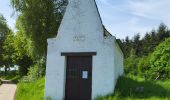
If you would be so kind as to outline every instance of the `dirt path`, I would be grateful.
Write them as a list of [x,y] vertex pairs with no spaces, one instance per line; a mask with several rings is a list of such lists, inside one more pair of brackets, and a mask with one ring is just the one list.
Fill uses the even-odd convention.
[[7,83],[2,84],[0,87],[0,100],[14,100],[15,96],[16,86],[16,84],[12,84],[7,82]]

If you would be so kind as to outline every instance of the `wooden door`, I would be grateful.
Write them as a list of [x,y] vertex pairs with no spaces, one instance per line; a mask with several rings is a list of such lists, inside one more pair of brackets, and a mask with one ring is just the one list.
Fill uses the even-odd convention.
[[65,99],[68,100],[91,100],[91,96],[92,80],[92,56],[67,56],[67,60],[66,75],[66,82]]

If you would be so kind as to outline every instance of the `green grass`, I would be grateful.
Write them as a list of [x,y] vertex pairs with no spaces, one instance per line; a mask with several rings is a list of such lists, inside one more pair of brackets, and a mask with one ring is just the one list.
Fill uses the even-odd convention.
[[[170,100],[170,80],[160,81],[146,81],[142,78],[136,77],[129,77],[125,76],[120,78],[119,79],[116,86],[115,93],[107,96],[102,97],[98,97],[97,100]],[[43,100],[44,98],[44,86],[45,80],[46,79],[42,78],[35,83],[19,83],[17,86],[16,100]],[[143,91],[140,91],[136,89],[139,87],[143,87]]]
[[1,76],[0,78],[4,80],[10,80],[15,83],[18,83],[18,81],[20,78],[20,76],[18,75],[9,75],[7,76]]
[[16,100],[43,100],[44,98],[44,86],[45,80],[46,79],[42,78],[38,80],[34,83],[24,83],[22,82],[17,84],[17,85]]
[[[104,97],[98,97],[97,100],[170,100],[170,80],[162,81],[145,81],[144,79],[137,77],[121,77],[118,81],[116,86],[115,93]],[[137,88],[142,87],[143,87],[143,90],[141,91]]]

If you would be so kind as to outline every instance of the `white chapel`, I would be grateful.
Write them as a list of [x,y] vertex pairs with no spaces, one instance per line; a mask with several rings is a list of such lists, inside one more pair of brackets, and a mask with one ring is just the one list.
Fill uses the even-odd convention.
[[68,4],[63,18],[56,37],[55,38],[51,38],[47,40],[48,44],[47,57],[46,72],[45,95],[45,99],[49,97],[53,100],[92,100],[99,96],[103,96],[113,92],[117,81],[118,77],[123,74],[123,53],[121,48],[120,41],[110,34],[104,27],[101,20],[95,0],[68,0]]

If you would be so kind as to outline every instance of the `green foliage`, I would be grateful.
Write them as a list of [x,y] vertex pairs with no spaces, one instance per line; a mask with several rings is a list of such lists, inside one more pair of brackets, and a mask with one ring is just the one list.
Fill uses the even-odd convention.
[[2,80],[0,78],[0,86],[2,84]]
[[0,16],[0,67],[4,66],[5,68],[5,75],[7,72],[7,68],[11,67],[13,66],[12,61],[12,59],[14,51],[13,46],[12,46],[14,34],[12,32],[8,27],[6,23],[6,22],[5,18],[1,15]]
[[139,57],[146,56],[147,56],[154,51],[154,50],[156,46],[167,38],[170,37],[170,30],[168,30],[167,26],[165,24],[161,23],[157,30],[152,30],[151,32],[144,34],[146,35],[142,38],[141,39],[139,33],[135,35],[132,39],[129,39],[129,37],[126,37],[124,42],[123,43],[124,50],[125,52],[125,56],[126,58],[130,56],[130,53],[132,49],[134,49],[135,55]]
[[18,30],[17,34],[18,33],[23,34],[27,37],[26,41],[29,40],[29,48],[27,48],[27,51],[35,58],[40,58],[46,54],[47,40],[47,38],[56,36],[57,31],[60,24],[62,15],[61,14],[58,10],[57,8],[59,3],[54,0],[11,0],[11,4],[12,4],[14,9],[18,12],[19,12],[19,17],[18,17],[16,26]]
[[153,79],[151,80],[158,79],[169,79],[170,77],[170,62],[168,58],[170,58],[170,53],[169,48],[170,46],[168,41],[167,39],[165,44],[165,42],[162,42],[169,37],[170,37],[170,32],[167,27],[167,26],[162,23],[161,23],[157,30],[153,30],[149,33],[145,33],[147,34],[143,37],[145,38],[140,39],[140,35],[138,34],[134,36],[131,40],[127,37],[126,38],[123,44],[124,45],[125,57],[125,73],[128,74],[141,76],[148,80],[149,79]]
[[12,60],[14,56],[13,55],[15,51],[13,46],[14,44],[14,34],[12,32],[8,32],[10,33],[7,33],[6,38],[3,44],[3,47],[4,51],[2,55],[3,56],[3,60],[7,62],[5,63],[10,63],[11,65],[12,61]]
[[139,61],[137,64],[138,68],[138,72],[140,76],[144,76],[146,79],[147,73],[145,72],[149,70],[150,62],[149,64],[150,58],[150,56],[144,56],[139,58],[138,57]]
[[18,75],[13,75],[12,77],[7,80],[9,80],[15,83],[19,83],[18,82],[20,78],[20,76]]
[[137,75],[139,73],[138,70],[138,65],[137,65],[139,61],[139,59],[135,56],[130,56],[132,57],[127,57],[129,58],[125,59],[125,64],[124,62],[125,68],[125,73],[128,74]]
[[40,75],[39,74],[45,73],[45,65],[39,65],[39,62],[36,62],[43,58],[46,58],[47,48],[47,38],[55,37],[57,35],[57,31],[61,22],[63,5],[67,4],[63,0],[59,1],[53,0],[11,0],[11,3],[16,12],[17,12],[18,16],[16,23],[16,25],[17,31],[15,37],[14,46],[15,54],[14,52],[13,62],[18,65],[19,65],[19,72],[20,76],[23,76],[28,75],[25,79],[29,81],[33,81],[37,79]]
[[4,18],[2,16],[0,19],[1,19],[0,26],[0,31],[2,32],[0,32],[3,37],[1,37],[0,42],[1,40],[0,45],[0,64],[1,66],[5,66],[5,74],[7,74],[7,68],[11,67],[17,64],[17,65],[21,66],[19,68],[19,74],[22,76],[27,74],[27,69],[32,63],[31,64],[32,60],[27,56],[26,48],[24,48],[26,45],[26,41],[25,43],[26,38],[25,37],[20,35],[21,34],[14,35],[11,30],[10,30],[6,24],[6,22]]
[[51,97],[48,96],[46,99],[47,100],[51,100]]
[[0,67],[4,65],[3,62],[3,56],[2,55],[4,51],[3,47],[5,39],[6,39],[6,36],[9,31],[9,27],[8,29],[5,18],[0,14]]
[[147,73],[145,72],[148,71],[150,65],[149,60],[150,62],[149,58],[150,60],[149,56],[138,57],[134,55],[125,59],[125,65],[124,63],[125,67],[125,73],[129,75],[135,75],[136,77],[136,75],[144,77],[146,77]]
[[16,99],[17,100],[43,100],[44,98],[44,86],[45,80],[46,79],[43,78],[39,79],[35,82],[31,83],[19,82],[21,83],[17,84]]
[[29,41],[31,40],[27,39],[27,38],[23,33],[19,32],[17,32],[16,36],[15,34],[15,38],[14,45],[15,43],[14,47],[16,51],[15,55],[15,59],[13,59],[15,63],[16,63],[24,57],[22,56],[27,56],[31,57],[28,51],[29,49],[27,48],[31,48],[29,44]]
[[21,33],[18,32],[15,36],[14,38],[15,42],[14,40],[13,45],[14,43],[13,47],[15,51],[13,54],[13,59],[12,59],[14,64],[18,65],[19,67],[19,75],[22,76],[27,75],[28,70],[29,68],[33,63],[33,56],[32,58],[28,52],[29,49],[27,48],[31,48],[29,44],[29,39],[27,39],[25,35]]
[[142,78],[131,76],[126,76],[122,77],[118,80],[115,91],[114,93],[104,97],[98,97],[97,100],[137,100],[141,99],[142,100],[169,100],[170,96],[170,80],[162,81],[154,82],[156,81],[146,81]]
[[149,77],[150,75],[152,79],[170,79],[170,38],[167,39],[156,47],[156,49],[151,55],[150,61],[150,65],[151,65],[148,73],[149,75]]
[[28,72],[27,76],[24,76],[21,80],[21,81],[26,82],[35,82],[35,81],[43,76],[44,76],[45,71],[44,67],[45,69],[44,65],[45,67],[45,63],[43,59],[42,59],[38,61],[30,67]]
[[6,19],[3,17],[4,16],[0,14],[0,42],[3,42],[6,35],[6,34],[10,31],[6,23]]
[[19,75],[22,76],[27,75],[28,71],[28,70],[33,63],[32,59],[29,57],[25,55],[24,57],[23,55],[23,58],[18,60],[18,61],[15,63],[19,65]]
[[20,76],[16,74],[12,74],[8,72],[8,75],[4,76],[0,76],[0,78],[5,80],[9,80],[14,83],[18,83],[18,81],[20,78]]
[[133,54],[131,54],[131,56],[125,59],[125,70],[126,74],[137,75],[139,75],[146,78],[147,79],[155,80],[156,79],[170,79],[170,48],[170,38],[168,38],[157,46],[154,52],[147,56],[139,57]]
[[7,33],[6,38],[3,44],[3,50],[5,51],[2,52],[3,64],[4,64],[6,68],[12,67],[13,65],[13,61],[12,60],[14,57],[14,55],[13,55],[15,52],[13,45],[14,45],[14,34],[12,32],[8,32],[10,33]]

